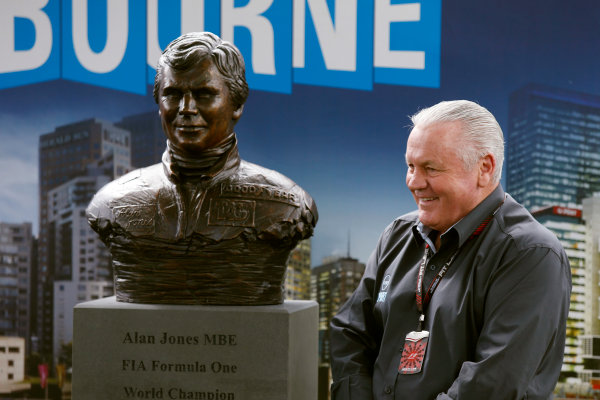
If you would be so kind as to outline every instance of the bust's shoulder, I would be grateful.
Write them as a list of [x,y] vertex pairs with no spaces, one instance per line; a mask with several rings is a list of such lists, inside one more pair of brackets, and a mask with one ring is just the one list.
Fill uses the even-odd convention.
[[153,198],[160,189],[165,186],[167,180],[162,170],[162,164],[156,164],[151,166],[134,170],[108,183],[97,192],[88,206],[88,215],[93,216],[100,216],[105,208],[107,210],[117,203],[122,205],[127,203],[137,204],[142,203]]
[[234,179],[246,179],[254,181],[263,179],[264,180],[279,180],[284,181],[290,179],[276,171],[251,162],[245,160],[241,160],[239,167],[234,175]]
[[237,183],[243,183],[259,185],[265,185],[284,190],[303,191],[303,189],[293,181],[293,180],[279,172],[244,160],[242,160],[238,169],[231,177],[231,181]]

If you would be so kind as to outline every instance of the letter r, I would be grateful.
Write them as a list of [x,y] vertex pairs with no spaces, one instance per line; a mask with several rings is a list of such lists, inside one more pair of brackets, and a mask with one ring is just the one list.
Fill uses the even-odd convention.
[[234,7],[234,0],[222,0],[222,38],[233,43],[234,43],[234,30],[235,26],[245,26],[250,30],[252,38],[252,66],[254,73],[272,75],[276,75],[275,62],[275,51],[274,30],[270,21],[265,17],[261,15],[271,7],[273,0],[250,0],[246,6],[242,7]]

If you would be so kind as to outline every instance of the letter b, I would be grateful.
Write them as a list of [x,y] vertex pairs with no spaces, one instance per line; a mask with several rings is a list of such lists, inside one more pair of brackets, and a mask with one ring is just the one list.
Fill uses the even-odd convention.
[[0,1],[0,89],[58,78],[60,65],[54,38],[58,38],[58,20],[59,0],[31,0],[27,1]]

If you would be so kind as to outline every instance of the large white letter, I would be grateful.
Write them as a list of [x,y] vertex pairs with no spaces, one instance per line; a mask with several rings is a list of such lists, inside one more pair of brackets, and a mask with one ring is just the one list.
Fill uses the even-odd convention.
[[121,63],[127,47],[129,26],[128,21],[128,0],[106,0],[107,6],[107,34],[106,43],[104,49],[99,53],[94,52],[89,45],[88,34],[88,0],[72,0],[72,33],[74,49],[77,58],[83,67],[92,72],[97,73],[106,73],[112,71]]
[[376,0],[375,7],[374,57],[374,66],[388,68],[421,69],[425,69],[425,51],[394,51],[390,50],[390,23],[396,22],[421,21],[421,3],[412,3],[391,5],[389,0]]
[[[158,30],[158,0],[147,0],[147,62],[150,67],[155,68],[162,51],[159,41]],[[196,31],[200,32],[204,30],[204,0],[181,0],[181,25],[180,30],[181,34]]]
[[222,18],[221,25],[222,26],[221,33],[223,39],[234,43],[234,26],[244,26],[250,29],[252,45],[252,71],[257,74],[276,75],[275,63],[274,34],[273,27],[269,20],[261,14],[268,10],[272,4],[274,0],[252,0],[244,7],[234,7],[234,0],[222,0],[221,7]]
[[[335,22],[333,22],[325,0],[307,0],[327,70],[356,71],[357,55],[357,0],[335,0]],[[305,0],[294,0],[293,66],[297,68],[304,68],[305,64]]]
[[[52,47],[52,29],[51,22],[47,14],[41,10],[47,4],[49,0],[31,0],[27,1],[4,1],[0,2],[0,73],[3,73],[32,70],[42,66],[48,59],[51,53]],[[35,41],[32,49],[15,51],[15,18],[17,17],[29,19],[33,24],[35,28]]]

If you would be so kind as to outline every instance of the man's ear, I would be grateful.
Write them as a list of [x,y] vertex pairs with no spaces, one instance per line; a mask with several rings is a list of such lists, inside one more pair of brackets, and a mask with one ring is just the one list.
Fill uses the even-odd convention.
[[233,121],[237,122],[241,116],[243,112],[244,107],[244,103],[237,108],[237,109],[233,111],[232,118]]
[[486,155],[482,157],[479,161],[479,168],[478,185],[481,187],[487,187],[493,181],[493,177],[496,167],[496,161],[494,155],[490,154],[486,154]]

